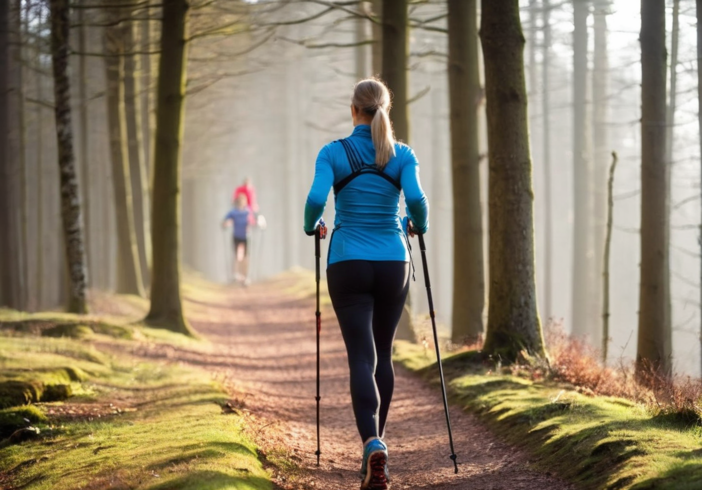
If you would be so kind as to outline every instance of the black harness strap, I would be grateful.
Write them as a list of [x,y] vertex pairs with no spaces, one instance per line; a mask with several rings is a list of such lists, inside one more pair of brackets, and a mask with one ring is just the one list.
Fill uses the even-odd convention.
[[344,148],[352,171],[349,175],[334,185],[335,196],[347,185],[358,176],[365,174],[374,174],[380,176],[390,183],[400,191],[401,191],[401,184],[387,174],[386,174],[375,165],[367,165],[363,164],[356,149],[351,142],[345,139],[338,140]]

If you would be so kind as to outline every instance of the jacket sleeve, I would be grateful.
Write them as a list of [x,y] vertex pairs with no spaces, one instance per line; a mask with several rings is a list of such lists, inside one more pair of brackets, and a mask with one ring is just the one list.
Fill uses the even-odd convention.
[[401,185],[404,195],[407,207],[406,212],[416,229],[423,234],[427,232],[429,228],[429,206],[427,198],[421,186],[419,175],[419,163],[414,152],[411,148],[407,147],[401,173]]
[[314,180],[308,195],[305,207],[304,218],[304,231],[309,234],[313,233],[324,211],[328,195],[333,184],[334,177],[329,146],[327,144],[319,153],[315,166],[315,173]]

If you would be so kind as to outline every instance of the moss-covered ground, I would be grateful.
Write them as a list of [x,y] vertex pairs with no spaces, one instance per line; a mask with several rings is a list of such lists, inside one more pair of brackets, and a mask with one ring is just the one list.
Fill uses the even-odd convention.
[[[536,466],[556,473],[586,489],[656,489],[685,490],[702,489],[702,427],[694,423],[663,417],[656,417],[645,407],[618,398],[587,396],[579,393],[575,387],[551,381],[530,379],[484,364],[479,352],[470,351],[446,355],[443,362],[452,402],[476,414],[509,442],[524,448],[533,455]],[[437,384],[439,379],[434,352],[413,344],[397,342],[395,360]]]
[[132,344],[161,343],[203,348],[203,342],[125,322],[117,316],[113,318],[91,316],[84,318],[58,313],[29,315],[0,309],[0,488],[47,489],[117,489],[126,488],[163,489],[270,489],[272,485],[257,456],[257,449],[246,433],[247,417],[245,410],[222,410],[228,396],[208,373],[188,366],[148,360],[130,354]]

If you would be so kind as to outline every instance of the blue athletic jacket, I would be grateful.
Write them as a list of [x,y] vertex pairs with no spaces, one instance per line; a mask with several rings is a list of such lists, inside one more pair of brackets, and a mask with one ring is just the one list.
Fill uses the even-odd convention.
[[406,212],[416,228],[423,233],[428,229],[428,202],[419,182],[419,168],[416,156],[409,146],[399,143],[394,144],[396,155],[389,161],[383,171],[384,177],[372,172],[363,173],[349,182],[343,182],[355,170],[369,170],[374,167],[375,153],[369,125],[357,125],[350,137],[325,145],[317,157],[314,180],[306,202],[304,221],[304,229],[308,234],[314,231],[323,213],[330,189],[335,186],[335,202],[336,216],[330,245],[328,264],[348,260],[394,261],[409,261],[409,254],[400,216],[399,199],[402,190],[407,206]]

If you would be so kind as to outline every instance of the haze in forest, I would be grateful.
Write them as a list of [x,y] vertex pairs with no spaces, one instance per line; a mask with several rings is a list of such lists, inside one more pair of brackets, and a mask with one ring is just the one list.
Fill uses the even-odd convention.
[[[320,17],[326,3],[261,1],[235,2],[220,11],[195,10],[192,18],[182,160],[182,258],[187,271],[217,282],[231,281],[230,231],[221,228],[235,188],[250,177],[268,227],[251,231],[251,275],[256,282],[294,267],[314,268],[314,245],[302,230],[302,213],[320,147],[351,133],[350,98],[355,81],[378,73],[373,60],[372,25],[339,8]],[[524,54],[533,178],[535,255],[538,312],[546,329],[558,325],[568,332],[587,335],[597,349],[601,342],[601,257],[604,246],[604,203],[612,151],[619,155],[614,182],[613,228],[610,261],[610,363],[635,359],[639,306],[641,194],[641,22],[639,1],[552,2],[547,22],[542,0],[521,0],[521,19],[526,42]],[[66,297],[51,72],[47,48],[47,9],[39,2],[20,0],[25,38],[20,84],[23,103],[10,106],[12,122],[25,128],[11,136],[22,149],[26,206],[22,208],[22,300],[24,310],[58,308]],[[420,160],[422,184],[432,206],[427,244],[436,312],[440,326],[447,334],[452,324],[454,251],[446,2],[428,1],[411,5],[408,66],[409,142]],[[673,366],[677,372],[700,375],[700,130],[698,123],[696,22],[695,2],[680,0],[670,192],[670,275]],[[115,168],[109,161],[115,149],[110,133],[109,72],[102,50],[111,49],[102,29],[111,14],[92,9],[76,9],[71,41],[72,108],[78,162],[90,158],[89,173],[79,172],[83,200],[90,288],[120,292],[119,223],[124,210],[116,211]],[[132,177],[132,197],[147,197],[136,205],[144,215],[136,220],[135,241],[148,241],[149,193],[154,137],[146,128],[154,126],[157,59],[157,23],[141,22],[135,29],[139,111],[140,139],[130,136],[122,151],[140,153],[146,174]],[[483,105],[480,116],[481,190],[485,260],[487,265],[487,140]],[[411,309],[422,322],[428,311],[420,275],[411,287]],[[135,248],[140,256],[141,294],[147,295],[150,280],[146,244]],[[666,2],[667,63],[671,64],[673,0]],[[586,5],[584,38],[574,35],[577,4]],[[584,42],[584,72],[576,74],[573,46]],[[578,137],[591,173],[574,164]],[[225,20],[244,17],[251,27],[239,30]],[[330,193],[324,220],[334,223],[333,197]],[[547,203],[545,160],[549,159],[550,207]],[[577,103],[574,86],[584,83],[583,103]],[[604,51],[597,53],[596,38],[606,32]],[[576,196],[582,196],[587,207],[576,207]],[[547,220],[553,236],[547,244]],[[86,120],[78,117],[84,103]],[[545,142],[545,121],[550,129]]]

